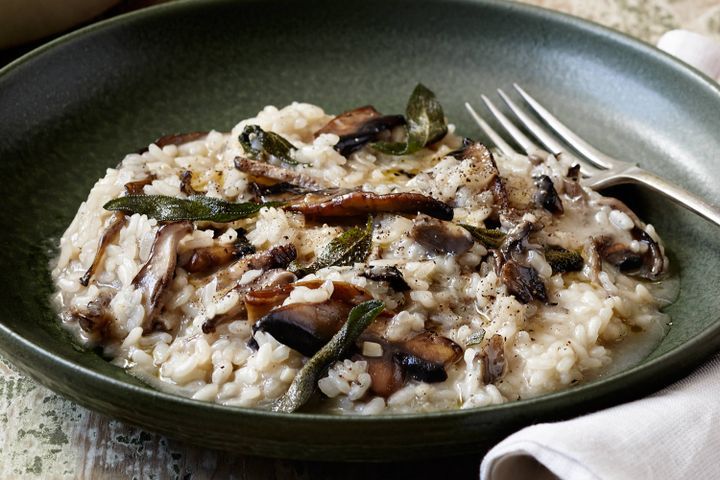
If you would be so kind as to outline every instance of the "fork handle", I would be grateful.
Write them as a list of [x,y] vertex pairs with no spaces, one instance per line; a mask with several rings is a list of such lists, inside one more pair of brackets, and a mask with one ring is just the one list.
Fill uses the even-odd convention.
[[593,182],[591,177],[592,188],[599,189],[621,184],[634,183],[640,184],[648,187],[653,190],[666,196],[673,201],[712,222],[716,225],[720,227],[720,208],[712,205],[706,202],[698,196],[656,175],[641,168],[633,166],[619,173],[600,177],[597,182]]

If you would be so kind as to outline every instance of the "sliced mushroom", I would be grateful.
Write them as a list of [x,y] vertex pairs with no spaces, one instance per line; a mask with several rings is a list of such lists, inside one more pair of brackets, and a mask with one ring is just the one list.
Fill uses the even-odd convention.
[[239,258],[255,253],[255,249],[247,240],[242,233],[238,232],[238,238],[233,244],[219,244],[207,247],[198,248],[180,257],[178,261],[179,266],[180,266],[190,273],[203,275],[212,273],[218,269],[226,266]]
[[371,378],[370,391],[374,394],[386,398],[394,393],[404,386],[406,380],[401,366],[394,356],[395,352],[384,348],[382,357],[370,357],[359,355],[354,356],[354,360],[364,360],[367,364],[367,372]]
[[[153,143],[159,147],[162,148],[168,145],[182,145],[182,144],[198,140],[207,136],[209,132],[203,131],[194,132],[177,134],[171,134],[162,136],[155,140]],[[148,151],[148,147],[145,147],[137,152],[139,155]]]
[[180,191],[186,195],[190,196],[197,195],[201,195],[204,193],[194,189],[192,185],[192,172],[189,170],[185,170],[180,177]]
[[405,280],[400,270],[394,266],[372,266],[365,269],[360,275],[375,281],[382,281],[387,282],[390,287],[397,292],[404,292],[410,290],[410,287]]
[[336,219],[344,217],[366,216],[370,214],[383,213],[412,214],[422,213],[443,220],[453,220],[453,209],[445,203],[428,196],[416,193],[401,193],[379,194],[361,191],[352,192],[318,200],[316,195],[308,195],[300,201],[285,206],[285,210],[302,213],[309,218],[318,220],[323,219]]
[[253,160],[243,157],[237,156],[234,161],[235,168],[251,176],[267,180],[271,180],[277,182],[286,182],[306,189],[317,190],[328,188],[320,181],[297,171],[263,162]]
[[157,231],[148,261],[140,270],[131,283],[142,291],[143,305],[145,312],[143,327],[145,331],[151,330],[154,326],[155,317],[162,308],[162,294],[174,275],[177,258],[177,248],[180,241],[183,237],[192,232],[193,227],[191,222],[183,221],[163,225]]
[[448,366],[455,363],[461,359],[463,354],[463,350],[458,344],[451,340],[434,332],[427,331],[421,333],[402,343],[402,349],[408,353],[422,358],[429,362]]
[[[244,284],[239,284],[234,287],[232,291],[236,292],[240,297],[234,307],[228,311],[205,321],[202,326],[202,331],[206,334],[214,332],[218,325],[236,320],[245,315],[258,315],[258,301],[256,298],[256,310],[252,312],[248,306],[247,297],[255,292],[265,292],[285,289],[298,279],[292,272],[281,269],[273,269],[265,272],[259,277],[251,282]],[[284,298],[277,303],[273,303],[268,310],[282,302]],[[277,299],[269,299],[272,300],[277,301]]]
[[270,248],[268,250],[243,257],[216,273],[214,277],[217,281],[217,290],[221,292],[225,291],[234,287],[237,281],[240,280],[245,273],[251,270],[258,270],[285,269],[297,256],[297,251],[293,244],[287,244]]
[[474,242],[471,234],[465,229],[454,224],[442,221],[423,215],[419,215],[414,221],[413,227],[410,232],[410,236],[427,249],[437,254],[445,254],[449,253],[459,255],[468,251],[472,246]]
[[529,235],[533,228],[533,224],[529,222],[522,222],[509,231],[503,240],[499,249],[505,261],[513,259],[518,262],[525,263],[529,247]]
[[585,199],[587,195],[586,193],[580,184],[580,165],[576,164],[568,169],[567,175],[563,179],[563,185],[564,193],[574,201]]
[[113,294],[109,289],[100,290],[99,296],[90,301],[84,309],[78,308],[72,308],[69,313],[70,317],[76,320],[79,326],[88,336],[92,341],[103,341],[107,336],[111,322],[114,321],[114,316],[110,310],[109,305],[112,299]]
[[[348,314],[353,307],[372,298],[370,294],[361,288],[345,282],[333,282],[334,288],[331,297],[326,301],[319,303],[293,303],[275,308],[254,323],[253,332],[260,330],[271,334],[275,339],[307,356],[311,356],[331,339],[334,334],[340,329],[346,320]],[[259,297],[263,299],[272,298],[280,303],[284,300],[283,295],[289,295],[292,288],[283,290],[279,289],[258,296],[256,292],[246,299],[246,305],[252,305]],[[321,281],[295,283],[292,287],[303,286],[315,289],[321,285]],[[268,304],[261,304],[266,308]]]
[[623,243],[615,242],[609,237],[601,237],[595,241],[596,248],[601,258],[617,268],[623,273],[651,280],[657,280],[665,273],[666,265],[664,256],[658,244],[641,228],[636,226],[631,231],[634,240],[638,241],[646,247],[644,252],[636,252]]
[[264,185],[254,182],[250,183],[250,187],[257,199],[262,202],[277,201],[286,201],[294,199],[306,194],[310,193],[310,190],[290,183],[284,182],[275,183],[271,185]]
[[500,276],[503,283],[507,287],[509,292],[513,295],[522,303],[528,303],[535,299],[544,302],[548,301],[546,289],[544,284],[538,273],[534,268],[521,265],[513,260],[509,260],[502,266]]
[[429,383],[441,382],[447,379],[446,368],[460,360],[463,354],[463,349],[450,339],[429,331],[423,332],[404,342],[388,342],[374,332],[365,333],[360,340],[377,342],[382,346],[383,354],[379,357],[371,357],[359,355],[355,358],[367,361],[367,368],[372,380],[370,389],[374,394],[386,397],[391,395],[402,387],[408,379]]
[[120,231],[126,222],[126,215],[122,212],[114,212],[110,219],[110,223],[99,240],[97,249],[92,264],[81,278],[80,281],[81,285],[88,286],[90,280],[100,266],[106,249],[117,237]]
[[481,359],[483,366],[483,380],[486,385],[494,383],[504,375],[506,366],[504,347],[504,340],[501,335],[495,334],[490,338],[481,355]]
[[550,177],[546,175],[542,175],[534,179],[537,189],[533,196],[533,200],[537,206],[546,210],[554,214],[562,214],[564,211],[561,200]]
[[340,114],[315,133],[316,137],[324,133],[331,133],[339,136],[339,141],[334,147],[342,156],[347,156],[369,142],[378,140],[382,133],[398,126],[405,124],[405,118],[401,115],[395,115],[383,116],[371,106],[364,106]]
[[125,193],[127,195],[144,195],[144,187],[151,184],[156,178],[153,174],[149,176],[140,180],[132,182],[129,182],[124,185]]
[[308,357],[314,355],[342,326],[353,306],[341,301],[329,300],[321,303],[293,303],[273,310],[254,324],[253,331],[261,330],[271,334],[277,341],[284,344]]
[[665,272],[667,267],[664,256],[659,246],[646,231],[636,226],[632,231],[633,238],[639,242],[647,245],[647,249],[643,256],[643,266],[637,274],[644,278],[651,280],[656,280],[662,276]]

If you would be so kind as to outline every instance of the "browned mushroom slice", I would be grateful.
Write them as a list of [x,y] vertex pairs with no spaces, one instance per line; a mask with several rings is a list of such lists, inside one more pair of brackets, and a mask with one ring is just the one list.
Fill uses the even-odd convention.
[[402,349],[411,354],[422,358],[427,361],[443,365],[445,367],[455,363],[461,359],[463,355],[463,349],[458,344],[451,340],[434,332],[425,331],[402,343]]
[[537,206],[555,214],[562,214],[564,210],[561,200],[550,177],[546,175],[542,175],[534,179],[537,189],[533,196],[533,200]]
[[580,184],[580,165],[576,164],[568,169],[567,175],[563,179],[563,188],[566,195],[575,201],[586,198],[586,194],[581,185]]
[[285,269],[297,256],[297,251],[293,244],[287,244],[270,248],[268,250],[243,257],[216,273],[215,277],[217,280],[217,291],[221,292],[233,288],[238,280],[240,280],[245,273],[251,270],[258,270]]
[[174,275],[177,258],[177,248],[180,241],[183,237],[192,232],[193,227],[191,222],[183,221],[163,225],[157,231],[148,261],[140,270],[131,283],[142,291],[143,305],[145,312],[143,327],[146,332],[154,327],[153,323],[162,306],[162,294]]
[[525,221],[517,225],[507,233],[501,244],[499,249],[502,254],[504,260],[508,260],[513,259],[520,262],[524,262],[528,253],[529,245],[529,236],[533,228],[533,224],[529,222]]
[[232,244],[226,245],[219,244],[207,247],[198,248],[180,257],[178,261],[178,265],[190,273],[203,275],[212,273],[218,269],[226,266],[237,259],[247,255],[255,253],[255,249],[242,234],[238,232],[238,240]]
[[494,383],[504,375],[506,366],[504,347],[504,340],[501,335],[495,334],[490,338],[481,355],[481,359],[483,366],[483,380],[486,385]]
[[279,342],[288,346],[306,356],[310,357],[326,344],[329,340],[342,326],[353,306],[337,300],[329,300],[321,303],[293,303],[273,310],[254,324],[253,331],[260,330],[269,333]]
[[520,303],[528,303],[535,299],[544,302],[548,301],[547,293],[543,282],[535,268],[523,266],[513,260],[508,260],[502,267],[500,275],[503,283],[511,294],[515,296]]
[[251,176],[278,182],[286,182],[304,188],[314,190],[318,190],[328,187],[318,180],[296,171],[267,163],[253,160],[243,157],[236,157],[234,161],[235,168]]
[[127,195],[144,195],[144,187],[151,184],[156,178],[153,174],[149,176],[140,180],[132,182],[129,182],[124,185],[125,193]]
[[[182,144],[198,140],[207,136],[209,132],[203,131],[196,132],[193,132],[177,134],[171,134],[162,136],[156,139],[153,143],[159,147],[162,148],[168,145],[182,145]],[[148,147],[145,147],[137,152],[139,155],[148,151]]]
[[344,112],[336,116],[325,125],[314,133],[315,138],[322,134],[331,133],[340,136],[350,135],[356,132],[358,128],[369,120],[383,116],[373,106],[367,105]]
[[86,333],[91,340],[96,341],[102,341],[107,337],[109,325],[115,319],[109,308],[110,301],[112,300],[112,293],[107,290],[101,290],[97,298],[90,301],[84,309],[76,308],[72,308],[69,312],[70,317],[76,320],[81,329]]
[[81,285],[88,286],[90,278],[93,276],[98,269],[104,256],[105,251],[109,245],[113,242],[126,222],[126,215],[122,212],[116,212],[111,216],[110,223],[99,240],[97,249],[92,264],[81,278],[80,281]]
[[619,269],[622,273],[652,280],[657,280],[664,273],[666,268],[664,256],[658,244],[643,229],[636,226],[631,230],[632,238],[645,246],[645,252],[634,252],[630,247],[622,243],[614,242],[608,237],[601,237],[595,241],[596,248],[601,258]]
[[381,281],[387,282],[390,287],[397,292],[404,292],[410,290],[410,287],[405,280],[400,270],[394,266],[372,266],[365,269],[360,275],[369,279],[380,282]]
[[277,201],[286,201],[298,198],[302,195],[310,193],[310,190],[290,183],[284,182],[275,183],[271,185],[265,185],[255,182],[251,182],[249,186],[257,199],[262,202]]
[[357,360],[364,360],[367,364],[367,372],[371,378],[370,390],[373,394],[387,398],[405,385],[405,379],[401,365],[393,357],[394,352],[385,349],[381,357],[370,357],[358,355],[354,358]]
[[[271,334],[275,339],[307,356],[311,356],[333,337],[346,321],[348,314],[353,307],[373,298],[368,292],[361,288],[346,282],[333,282],[334,289],[330,299],[320,303],[294,303],[273,309],[253,324],[253,332],[261,330]],[[260,298],[260,302],[255,304],[261,308],[267,308],[268,304],[262,302],[270,298],[281,304],[292,289],[274,289],[274,291],[258,295],[258,291],[253,293],[245,304],[250,304]],[[309,282],[302,282],[292,285],[293,288],[300,286],[311,288],[318,288],[323,282],[316,280]]]
[[427,249],[436,254],[445,254],[449,253],[458,255],[467,252],[472,246],[474,242],[470,233],[465,229],[454,224],[442,221],[423,215],[415,219],[413,226],[410,232],[410,236]]
[[191,170],[185,170],[180,177],[180,191],[186,195],[190,196],[197,195],[201,195],[204,193],[194,189],[192,185],[192,178],[193,176]]
[[280,306],[296,287],[301,286],[313,289],[318,288],[322,285],[323,280],[312,280],[301,282],[274,286],[248,292],[244,300],[248,315],[248,321],[253,323],[260,318],[268,314],[272,309]]
[[443,220],[453,220],[453,209],[447,204],[428,196],[417,193],[401,193],[379,194],[362,191],[355,191],[318,201],[314,196],[307,196],[301,201],[289,204],[283,208],[287,210],[302,213],[306,216],[313,219],[335,219],[345,217],[366,216],[370,214],[385,213],[410,214],[422,213]]
[[[236,285],[232,291],[237,292],[241,297],[233,308],[226,312],[205,321],[201,327],[203,332],[207,334],[214,332],[218,325],[236,320],[246,314],[251,315],[247,300],[248,296],[258,292],[266,292],[287,290],[287,296],[291,290],[290,285],[297,280],[297,277],[292,273],[282,269],[273,269],[265,272],[258,278],[249,283]],[[268,310],[282,303],[285,297],[278,301],[278,297],[274,298],[263,297],[261,300],[267,303],[274,302]],[[256,306],[253,315],[258,315],[258,310],[260,308],[260,301],[256,299]]]
[[372,379],[371,390],[374,394],[387,397],[401,388],[408,379],[429,383],[441,382],[447,379],[446,368],[460,360],[463,354],[463,349],[450,339],[428,331],[419,334],[404,342],[388,342],[379,335],[376,331],[364,333],[360,340],[375,342],[382,346],[382,356],[372,357],[357,354],[356,358],[367,361],[367,370]]
[[324,133],[332,133],[339,136],[339,141],[333,148],[342,155],[347,156],[369,142],[378,140],[382,133],[398,126],[405,124],[405,118],[401,115],[393,115],[383,116],[371,106],[365,106],[340,114],[315,133],[315,137]]
[[662,276],[666,270],[666,265],[665,258],[659,246],[646,231],[636,226],[631,232],[634,239],[643,244],[647,245],[647,249],[643,256],[643,266],[637,274],[642,277],[651,280],[656,280]]

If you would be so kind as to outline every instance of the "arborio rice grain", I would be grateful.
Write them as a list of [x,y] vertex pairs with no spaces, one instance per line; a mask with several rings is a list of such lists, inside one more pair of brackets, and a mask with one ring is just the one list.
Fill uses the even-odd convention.
[[[654,348],[668,319],[659,311],[669,298],[666,283],[656,281],[668,266],[659,236],[621,203],[581,187],[562,158],[496,157],[455,135],[453,125],[442,139],[408,155],[392,156],[374,149],[372,144],[343,155],[334,147],[343,136],[330,132],[314,135],[334,118],[319,107],[297,102],[281,109],[267,106],[253,118],[241,121],[230,133],[196,134],[190,142],[152,143],[144,153],[128,155],[93,187],[62,239],[52,272],[57,291],[54,297],[64,323],[84,344],[102,344],[105,355],[158,388],[200,400],[262,409],[284,394],[307,358],[263,329],[254,330],[243,305],[247,294],[262,289],[267,266],[246,267],[236,278],[224,272],[251,254],[216,265],[214,271],[190,272],[186,258],[205,248],[235,248],[241,239],[258,254],[281,245],[294,246],[297,266],[310,266],[332,240],[354,225],[361,229],[367,218],[318,221],[278,206],[260,209],[258,215],[228,223],[197,222],[181,228],[170,255],[176,260],[155,312],[148,311],[150,290],[135,278],[158,252],[163,222],[139,213],[118,215],[102,208],[106,202],[125,195],[127,183],[139,182],[139,194],[186,198],[195,193],[234,202],[257,201],[259,184],[268,180],[236,169],[236,159],[250,155],[238,141],[246,127],[254,124],[266,132],[276,132],[293,146],[295,165],[264,159],[290,176],[284,182],[305,184],[305,189],[357,189],[378,194],[416,192],[452,206],[452,223],[407,210],[375,212],[369,256],[354,263],[325,267],[296,279],[307,283],[297,286],[274,307],[285,308],[294,304],[328,305],[348,285],[386,303],[381,339],[360,340],[355,352],[331,364],[317,383],[317,400],[309,407],[335,413],[362,414],[472,408],[554,392],[637,360]],[[401,366],[408,350],[397,346],[429,331],[458,348],[459,356],[439,366],[446,380]],[[581,254],[581,264],[566,273],[555,271],[550,261],[549,245]],[[483,244],[458,224],[499,229],[505,236],[503,245]],[[80,281],[95,259],[102,235],[117,221],[121,227],[109,242],[86,286]],[[377,362],[390,362],[390,371],[401,376],[394,386],[381,389]],[[375,278],[368,268],[395,273],[406,286]],[[402,140],[403,126],[397,126],[383,134]],[[284,270],[285,285],[295,280]],[[394,347],[405,356],[388,356]]]

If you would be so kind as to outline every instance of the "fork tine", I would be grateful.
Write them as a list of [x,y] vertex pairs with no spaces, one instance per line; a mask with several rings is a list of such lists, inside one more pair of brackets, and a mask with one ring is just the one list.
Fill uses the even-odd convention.
[[507,142],[505,142],[502,138],[490,125],[482,119],[468,102],[465,102],[465,107],[479,126],[502,153],[511,157],[518,154]]
[[538,146],[523,133],[498,109],[487,96],[481,94],[481,97],[491,112],[510,135],[521,147],[528,155],[538,154],[540,149]]
[[589,144],[579,137],[561,122],[517,84],[513,84],[514,87],[524,99],[547,124],[561,137],[580,153],[592,162],[601,167],[608,169],[613,167],[614,163],[612,159]]
[[498,93],[503,100],[520,121],[553,155],[558,156],[562,154],[569,160],[575,163],[579,163],[587,174],[594,174],[600,171],[595,165],[581,158],[576,157],[570,154],[564,146],[548,133],[548,131],[537,122],[520,107],[502,90],[498,89]]
[[510,109],[533,135],[553,154],[557,155],[564,150],[561,144],[555,140],[552,136],[548,135],[544,129],[528,115],[513,101],[507,96],[503,90],[498,89],[497,92]]

